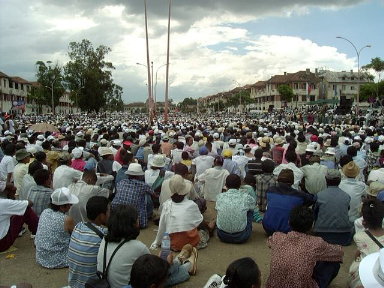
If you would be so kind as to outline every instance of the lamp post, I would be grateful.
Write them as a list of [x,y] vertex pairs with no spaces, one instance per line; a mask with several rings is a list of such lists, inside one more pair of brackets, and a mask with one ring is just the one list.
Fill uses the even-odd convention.
[[[51,104],[52,106],[51,107],[53,116],[55,114],[54,97],[54,91],[53,93],[54,89],[53,91],[54,84],[59,77],[57,76],[52,80],[51,87],[51,100],[52,104]],[[51,68],[50,63],[51,65],[52,61],[47,61],[47,64],[49,64],[49,71],[54,71]]]
[[157,100],[156,96],[157,92],[157,85],[158,73],[159,69],[167,65],[167,63],[164,64],[158,67],[155,74],[156,74],[155,78],[154,93],[154,100],[155,112],[156,110],[156,104]]
[[165,91],[164,116],[164,120],[166,124],[168,121],[168,96],[169,76],[169,64],[170,44],[170,28],[171,10],[172,0],[169,0],[168,22],[168,26],[167,43],[167,48],[166,75],[166,84]]
[[346,41],[350,43],[353,47],[357,55],[358,74],[358,88],[356,100],[356,115],[358,118],[359,104],[360,85],[361,80],[360,77],[360,62],[359,64],[360,59],[360,55],[361,51],[365,48],[369,48],[372,46],[370,45],[366,45],[362,47],[358,50],[356,46],[348,39],[344,37],[338,36],[336,38],[345,40]]
[[[152,107],[151,94],[151,90],[152,90],[146,83],[148,90],[148,101],[147,99],[148,105],[148,109],[150,117],[150,120],[149,120],[151,123],[152,117],[151,119],[152,113]],[[137,62],[136,64],[144,67],[148,69],[148,66],[144,64],[140,63]],[[153,61],[152,63],[152,72],[153,70]],[[149,82],[151,82],[150,80]],[[153,78],[153,75],[152,76]]]
[[[239,93],[239,100],[240,114],[242,111],[242,100],[241,93]],[[232,81],[234,82],[239,86],[237,87],[241,88],[241,84],[235,80]]]

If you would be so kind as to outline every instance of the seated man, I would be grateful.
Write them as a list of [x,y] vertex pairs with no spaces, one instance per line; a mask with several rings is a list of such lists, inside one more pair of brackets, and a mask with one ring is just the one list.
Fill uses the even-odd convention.
[[73,288],[84,287],[85,283],[91,278],[97,278],[96,274],[97,270],[97,256],[100,244],[102,239],[106,233],[106,229],[101,226],[106,225],[109,215],[109,202],[107,198],[100,196],[93,196],[87,201],[86,208],[87,216],[89,222],[81,222],[76,225],[71,235],[71,239],[69,244],[68,257],[69,271],[68,280],[69,286]]
[[51,187],[51,174],[48,170],[44,169],[38,169],[33,175],[34,180],[36,184],[30,188],[27,200],[30,200],[33,204],[33,209],[37,216],[40,216],[44,209],[48,208],[51,202],[51,195],[53,191],[50,187]]
[[268,244],[271,248],[271,256],[270,273],[265,287],[269,288],[292,287],[292,283],[295,283],[295,287],[327,287],[337,275],[343,258],[343,251],[341,246],[329,244],[319,237],[312,236],[308,234],[312,227],[314,219],[312,210],[304,206],[298,206],[293,209],[290,214],[289,221],[292,231],[287,233],[276,232],[268,240]]
[[351,197],[345,192],[338,187],[341,180],[341,173],[336,169],[329,169],[325,178],[328,187],[317,194],[317,200],[314,206],[315,218],[314,231],[316,236],[323,238],[326,241],[331,244],[336,244],[346,246],[351,244],[353,233],[353,225],[349,220],[348,213]]
[[[31,208],[32,203],[26,200],[20,201],[16,200],[6,199],[0,198],[0,252],[5,251],[11,247],[18,236],[21,230],[24,223],[26,223],[32,235],[36,234],[38,223],[38,217]],[[3,192],[5,188],[5,182],[2,181],[0,184],[0,191]]]
[[226,178],[226,186],[229,191],[219,194],[217,197],[216,205],[217,215],[217,235],[221,241],[229,243],[242,243],[247,241],[251,235],[252,231],[253,210],[257,201],[248,194],[240,192],[239,190],[241,183],[240,175],[232,174]]
[[139,222],[140,228],[146,228],[148,224],[148,218],[152,217],[153,207],[153,203],[151,197],[153,195],[153,191],[151,187],[144,182],[144,173],[140,164],[136,163],[131,163],[128,168],[126,172],[128,179],[124,179],[119,182],[116,187],[116,195],[112,202],[112,209],[119,205],[131,205],[136,208],[139,215]]

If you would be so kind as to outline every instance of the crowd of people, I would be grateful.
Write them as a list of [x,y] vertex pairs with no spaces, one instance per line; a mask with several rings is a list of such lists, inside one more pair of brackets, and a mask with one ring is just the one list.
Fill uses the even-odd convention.
[[[346,118],[319,123],[308,113],[300,116],[277,113],[266,114],[261,117],[215,115],[196,118],[191,115],[174,114],[166,124],[161,118],[149,124],[145,115],[107,114],[51,115],[11,117],[1,120],[0,178],[0,252],[6,251],[28,227],[36,249],[36,263],[48,269],[68,267],[68,287],[84,287],[98,281],[100,277],[109,282],[110,287],[169,287],[185,281],[196,274],[199,249],[209,247],[209,239],[214,236],[224,243],[241,244],[250,239],[254,225],[261,225],[268,237],[267,244],[271,248],[270,273],[266,276],[266,287],[327,287],[337,275],[343,259],[343,247],[355,242],[357,249],[355,260],[350,265],[348,285],[354,288],[384,286],[380,277],[384,270],[384,262],[378,260],[384,243],[384,128],[379,125],[381,119],[371,118],[352,123]],[[225,276],[213,275],[204,287],[261,287],[260,271],[254,259],[241,257],[229,265]],[[157,234],[149,248],[137,239],[140,230],[157,224]],[[165,247],[164,238],[169,236],[170,247]]]

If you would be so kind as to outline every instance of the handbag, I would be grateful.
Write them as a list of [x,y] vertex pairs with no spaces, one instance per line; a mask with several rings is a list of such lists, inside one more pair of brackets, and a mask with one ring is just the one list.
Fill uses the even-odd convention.
[[103,273],[97,272],[98,279],[90,278],[85,284],[85,288],[110,288],[110,285],[108,281],[108,273],[109,267],[113,258],[118,250],[120,249],[122,245],[126,243],[129,240],[125,240],[119,244],[114,251],[111,256],[109,260],[107,265],[106,265],[107,245],[107,241],[105,241],[104,251],[103,262]]

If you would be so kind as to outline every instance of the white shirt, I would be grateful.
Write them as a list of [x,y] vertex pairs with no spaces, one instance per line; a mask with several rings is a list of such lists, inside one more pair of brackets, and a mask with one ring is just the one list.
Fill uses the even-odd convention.
[[[2,180],[6,181],[7,179],[8,173],[13,173],[16,164],[14,159],[13,157],[8,155],[4,155],[4,156],[0,163],[0,180]],[[12,181],[12,178],[11,179]]]
[[198,177],[198,181],[203,183],[202,193],[207,201],[216,201],[216,197],[221,193],[223,188],[225,184],[225,181],[229,173],[227,170],[219,166],[217,166],[208,169]]
[[66,187],[68,188],[69,185],[80,180],[82,176],[82,172],[78,170],[72,168],[66,165],[62,165],[58,167],[57,167],[53,175],[53,190],[55,190],[59,188]]
[[24,214],[26,209],[28,205],[28,201],[24,200],[24,201],[5,199],[0,198],[0,239],[2,239],[7,235],[10,225],[10,220],[11,216],[15,215],[19,215],[20,216]]
[[[149,185],[150,187],[155,182],[159,175],[160,171],[161,170],[156,169],[154,170],[150,168],[151,169],[146,170],[145,173],[145,183]],[[165,171],[164,178],[164,180],[169,178],[173,176],[174,174],[173,172],[169,171]]]
[[192,165],[194,165],[196,166],[196,170],[195,179],[197,179],[197,177],[205,171],[210,168],[212,168],[214,161],[214,157],[207,155],[200,155],[192,160]]
[[291,187],[297,190],[299,190],[299,185],[304,175],[304,174],[294,163],[290,162],[286,164],[281,164],[276,167],[273,172],[273,175],[278,176],[283,169],[289,169],[293,171],[294,175],[294,183]]
[[28,168],[29,164],[19,163],[15,166],[13,174],[14,182],[14,184],[16,188],[16,195],[19,195],[23,190],[23,180],[24,176],[28,173]]

